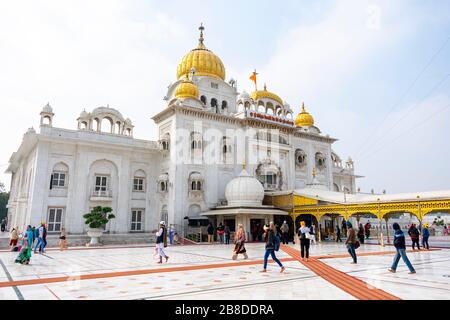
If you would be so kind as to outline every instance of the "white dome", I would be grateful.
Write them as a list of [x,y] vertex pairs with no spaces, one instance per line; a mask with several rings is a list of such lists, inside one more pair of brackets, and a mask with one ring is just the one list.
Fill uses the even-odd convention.
[[239,176],[230,181],[227,185],[225,191],[225,195],[229,206],[261,206],[264,198],[264,189],[261,183],[255,178],[249,175],[247,171],[243,169]]
[[49,104],[48,102],[43,108],[42,112],[45,113],[53,113],[53,109],[52,108]]
[[249,94],[244,90],[238,97],[238,100],[250,100],[251,98]]
[[79,118],[84,118],[82,119],[89,117],[89,115],[84,109],[80,114]]

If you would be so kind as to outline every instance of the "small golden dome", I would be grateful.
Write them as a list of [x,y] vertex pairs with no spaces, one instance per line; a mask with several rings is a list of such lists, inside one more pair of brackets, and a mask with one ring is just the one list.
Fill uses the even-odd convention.
[[176,88],[175,93],[175,97],[179,99],[184,98],[191,98],[198,99],[199,95],[199,91],[196,85],[191,81],[187,79],[183,79]]
[[304,103],[302,103],[302,110],[297,116],[295,120],[295,125],[299,127],[309,127],[314,125],[314,120],[312,116],[307,112],[305,110]]
[[211,51],[207,49],[203,43],[203,32],[204,28],[202,24],[199,28],[200,32],[199,44],[196,48],[192,50],[183,57],[177,68],[177,79],[179,79],[190,72],[192,68],[195,68],[195,75],[200,76],[209,76],[225,80],[225,68],[220,58]]
[[264,86],[264,90],[258,90],[251,93],[251,98],[255,101],[262,98],[266,98],[271,99],[276,101],[282,105],[283,103],[282,99],[277,95],[271,92],[267,91],[266,86],[265,84]]

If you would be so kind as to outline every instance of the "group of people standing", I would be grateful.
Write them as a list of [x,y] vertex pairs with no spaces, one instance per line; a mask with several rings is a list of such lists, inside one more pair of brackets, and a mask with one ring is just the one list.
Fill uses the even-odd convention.
[[219,223],[219,226],[215,229],[212,224],[211,221],[208,225],[207,229],[208,237],[208,242],[213,244],[214,240],[214,232],[216,231],[219,243],[224,244],[230,244],[230,241],[231,231],[229,227],[225,221],[224,225],[223,223]]
[[[41,223],[40,227],[33,227],[30,225],[28,225],[26,231],[22,234],[17,226],[12,228],[10,235],[10,251],[18,251],[19,255],[15,261],[17,263],[25,264],[29,264],[31,257],[31,251],[33,250],[35,254],[39,253],[44,254],[47,246],[47,228],[45,223]],[[61,251],[67,249],[67,243],[65,227],[60,230],[59,245]],[[19,242],[20,238],[22,240],[20,244]]]

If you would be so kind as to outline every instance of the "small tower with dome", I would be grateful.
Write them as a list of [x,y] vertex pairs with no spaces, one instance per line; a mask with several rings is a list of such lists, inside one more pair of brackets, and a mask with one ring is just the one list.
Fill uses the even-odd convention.
[[49,103],[47,103],[43,108],[40,114],[41,118],[40,121],[40,125],[43,126],[47,126],[52,127],[53,123],[53,118],[55,114],[54,115],[53,110]]

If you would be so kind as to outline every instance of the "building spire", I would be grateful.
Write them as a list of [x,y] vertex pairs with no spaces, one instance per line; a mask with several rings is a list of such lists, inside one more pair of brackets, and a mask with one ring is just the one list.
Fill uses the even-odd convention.
[[203,30],[205,29],[203,25],[203,24],[202,22],[199,28],[198,28],[200,31],[199,43],[198,47],[200,48],[204,48],[205,47],[203,41],[204,43]]

